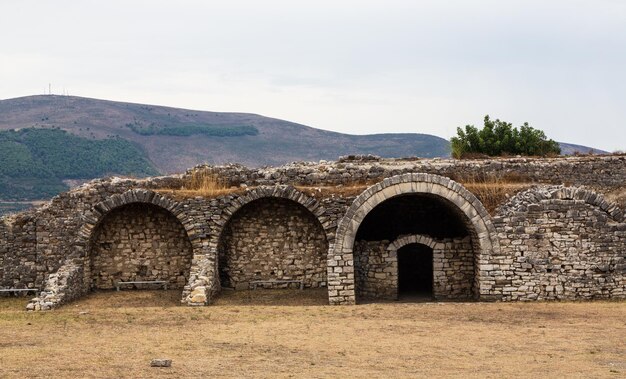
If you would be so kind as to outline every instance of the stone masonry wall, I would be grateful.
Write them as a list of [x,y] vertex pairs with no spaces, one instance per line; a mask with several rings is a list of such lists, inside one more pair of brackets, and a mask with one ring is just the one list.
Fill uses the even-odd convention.
[[[251,186],[283,184],[310,186],[332,186],[359,183],[373,183],[388,177],[409,173],[428,173],[452,178],[456,180],[464,178],[479,178],[487,176],[518,179],[528,182],[535,182],[549,184],[583,185],[597,188],[618,187],[624,184],[626,176],[626,156],[573,156],[548,159],[542,158],[501,158],[468,160],[403,158],[393,159],[368,156],[352,156],[344,157],[335,162],[322,161],[318,162],[296,162],[279,167],[249,168],[239,165],[213,166],[199,166],[195,169],[209,169],[228,181],[230,185],[238,186],[243,185]],[[193,169],[185,175],[192,173]]]
[[552,187],[529,190],[513,199],[494,220],[501,246],[499,264],[483,266],[480,270],[494,270],[489,273],[495,276],[504,300],[536,300],[618,298],[626,298],[626,224],[620,211],[612,207],[593,192],[571,188]]
[[326,285],[326,263],[328,247],[324,231],[319,223],[309,211],[298,204],[289,200],[281,199],[263,198],[248,204],[239,210],[225,227],[220,245],[219,263],[222,286],[244,289],[249,288],[249,282],[256,280],[303,280],[305,287],[322,287]]
[[433,291],[435,299],[471,299],[474,295],[475,267],[474,263],[475,259],[472,244],[469,236],[464,238],[446,239],[437,239],[433,251]]
[[3,256],[2,261],[2,277],[0,277],[0,287],[15,288],[36,288],[40,286],[44,280],[46,267],[41,265],[41,258],[38,254],[37,249],[37,219],[28,214],[20,214],[13,218],[12,217],[10,225],[4,222],[2,236],[7,239],[1,242],[0,253]]
[[[474,259],[473,248],[469,237],[461,238],[432,239],[433,259],[433,296],[438,299],[468,299],[473,297],[474,275]],[[388,241],[356,241],[354,248],[354,260],[357,297],[364,298],[393,300],[398,298],[398,269],[397,248]]]
[[[88,241],[92,239],[95,225],[115,207],[134,202],[156,204],[184,224],[193,252],[193,260],[182,300],[190,304],[207,305],[219,291],[218,248],[223,227],[249,194],[261,189],[271,198],[275,192],[297,199],[300,192],[313,198],[301,198],[300,203],[311,210],[322,224],[330,251],[338,245],[335,240],[336,231],[343,233],[357,225],[347,224],[345,231],[338,227],[339,220],[357,217],[349,209],[360,192],[350,191],[352,185],[378,183],[390,177],[406,173],[430,173],[456,178],[492,175],[500,177],[520,177],[527,181],[588,187],[574,190],[575,196],[562,196],[563,188],[541,184],[526,197],[516,196],[491,216],[480,215],[489,227],[479,232],[486,248],[477,259],[475,281],[481,299],[500,300],[626,298],[624,258],[625,245],[624,216],[591,192],[623,188],[626,178],[626,156],[574,157],[550,159],[519,158],[460,161],[440,159],[380,159],[372,157],[348,157],[335,162],[299,163],[267,168],[247,168],[237,165],[195,168],[210,170],[234,186],[232,192],[213,198],[193,197],[181,198],[165,193],[155,195],[154,190],[181,188],[187,174],[144,179],[99,179],[57,196],[43,206],[14,215],[0,218],[0,287],[48,288],[52,275],[62,269],[71,274],[58,276],[70,278],[54,283],[73,283],[84,279],[84,289],[71,294],[60,288],[54,299],[68,299],[84,294],[92,277],[82,272],[90,252]],[[332,304],[353,301],[353,271],[350,248],[343,248],[325,262],[333,274],[328,279]]]
[[392,251],[388,250],[390,242],[386,240],[380,241],[363,241],[356,241],[354,247],[354,257],[355,287],[357,299],[378,299],[395,300],[398,296],[398,265],[396,251]]
[[113,210],[104,220],[95,232],[91,253],[91,275],[93,288],[112,289],[117,281],[141,281],[164,280],[168,282],[171,288],[181,288],[187,284],[192,256],[192,249],[188,236],[179,221],[166,211],[155,206],[144,204],[131,204]]

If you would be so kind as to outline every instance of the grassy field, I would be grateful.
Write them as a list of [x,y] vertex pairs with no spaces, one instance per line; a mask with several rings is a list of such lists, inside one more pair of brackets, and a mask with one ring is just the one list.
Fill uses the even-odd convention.
[[[353,306],[325,306],[325,291],[260,290],[252,292],[227,292],[211,307],[193,308],[178,306],[179,291],[130,291],[97,293],[49,313],[28,313],[24,311],[25,298],[0,298],[0,377],[257,377],[261,378],[294,377],[320,378],[331,377],[558,377],[598,377],[621,378],[626,376],[626,302],[557,303],[390,303]],[[169,358],[173,360],[172,368],[150,368],[151,358]]]

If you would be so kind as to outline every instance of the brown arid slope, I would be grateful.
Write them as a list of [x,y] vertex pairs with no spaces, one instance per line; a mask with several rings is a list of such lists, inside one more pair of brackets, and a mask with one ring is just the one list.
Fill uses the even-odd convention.
[[[448,143],[445,139],[425,134],[398,134],[350,135],[321,130],[295,123],[248,113],[225,113],[189,110],[168,107],[117,102],[69,96],[49,95],[38,95],[0,101],[0,130],[33,127],[57,127],[79,136],[98,139],[117,136],[140,144],[156,167],[163,173],[181,172],[187,168],[202,163],[241,163],[249,166],[276,165],[296,161],[316,161],[322,159],[333,160],[344,154],[372,154],[388,157],[408,156],[437,157],[449,155]],[[127,124],[144,126],[155,125],[166,127],[211,125],[217,127],[254,127],[259,134],[225,137],[200,135],[184,136],[160,135],[141,135],[130,129]],[[394,130],[394,125],[389,125],[390,130]]]
[[[391,302],[346,307],[325,305],[327,298],[324,290],[259,290],[224,293],[214,306],[194,308],[178,306],[179,293],[175,291],[130,291],[97,293],[52,312],[40,313],[24,312],[24,300],[0,298],[0,378],[73,378],[77,377],[94,378],[117,377],[123,378],[198,377],[225,378],[241,377],[262,378],[384,378],[443,377],[466,378],[618,378],[626,375],[626,306],[625,302],[477,303],[413,303]],[[152,368],[149,362],[154,358],[173,359],[172,368]]]

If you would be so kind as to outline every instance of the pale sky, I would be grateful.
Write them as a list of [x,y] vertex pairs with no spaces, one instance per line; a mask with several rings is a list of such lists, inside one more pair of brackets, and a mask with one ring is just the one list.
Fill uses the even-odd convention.
[[402,132],[429,133],[449,139],[458,127],[467,124],[481,125],[485,114],[512,122],[517,126],[526,121],[557,141],[581,144],[611,151],[626,150],[626,0],[428,1],[324,1],[186,1],[0,0],[0,99],[44,93],[51,82],[53,93],[214,111],[258,113],[323,129],[355,134]]

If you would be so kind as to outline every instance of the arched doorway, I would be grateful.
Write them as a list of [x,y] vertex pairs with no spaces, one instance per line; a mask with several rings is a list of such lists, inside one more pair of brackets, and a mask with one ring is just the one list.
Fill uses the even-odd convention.
[[429,300],[433,298],[434,277],[433,262],[433,249],[428,246],[421,244],[412,243],[404,246],[397,250],[398,270],[398,299]]
[[397,249],[388,249],[394,240],[406,235],[424,235],[433,240],[433,296],[438,298],[469,298],[482,296],[479,272],[484,257],[492,256],[495,249],[499,251],[494,229],[489,215],[478,199],[459,184],[445,177],[427,174],[407,174],[388,178],[364,191],[353,203],[339,223],[335,243],[329,257],[340,270],[328,270],[329,282],[329,300],[331,304],[352,304],[358,297],[397,298],[398,268]]
[[[395,196],[380,203],[370,211],[360,224],[356,235],[353,253],[355,257],[356,291],[357,298],[381,299],[396,299],[402,296],[425,300],[435,299],[471,299],[475,293],[474,258],[472,240],[477,238],[472,225],[463,213],[446,199],[432,194],[424,193],[410,193]],[[367,259],[363,259],[363,255],[368,255]],[[417,236],[412,239],[406,236]]]

